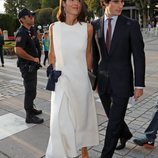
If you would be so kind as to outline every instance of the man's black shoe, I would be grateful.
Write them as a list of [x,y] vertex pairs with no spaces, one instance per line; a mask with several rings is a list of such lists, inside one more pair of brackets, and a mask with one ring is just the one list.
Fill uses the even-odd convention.
[[28,115],[26,118],[25,122],[27,123],[40,124],[44,122],[44,120],[43,119],[38,117],[34,115]]
[[145,137],[143,138],[138,138],[133,140],[133,141],[136,145],[143,146],[147,148],[154,148],[154,144],[153,140],[152,142],[148,140],[149,139]]
[[120,138],[120,143],[116,148],[116,150],[120,150],[124,148],[125,148],[126,144],[126,142],[132,138],[132,134],[127,138]]

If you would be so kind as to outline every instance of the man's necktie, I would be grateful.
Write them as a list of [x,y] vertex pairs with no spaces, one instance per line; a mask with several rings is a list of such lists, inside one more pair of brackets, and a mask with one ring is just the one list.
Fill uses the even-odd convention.
[[113,19],[109,18],[106,20],[108,20],[108,24],[106,36],[106,46],[109,53],[111,42],[111,37],[112,31],[111,20]]

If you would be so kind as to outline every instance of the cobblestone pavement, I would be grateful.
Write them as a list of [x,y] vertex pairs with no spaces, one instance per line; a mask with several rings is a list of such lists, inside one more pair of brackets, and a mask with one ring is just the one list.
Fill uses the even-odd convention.
[[[46,148],[49,136],[50,102],[50,92],[45,90],[47,78],[45,77],[46,73],[45,74],[46,66],[39,70],[38,77],[38,88],[37,95],[36,104],[39,109],[42,109],[44,113],[39,117],[43,117],[46,121],[41,125],[28,125],[24,123],[25,113],[23,107],[24,89],[22,85],[22,80],[18,68],[16,68],[16,59],[9,59],[5,58],[5,68],[0,67],[0,119],[1,123],[0,128],[0,158],[44,158]],[[158,158],[158,140],[156,140],[155,148],[151,150],[152,149],[146,149],[135,145],[132,140],[136,137],[140,136],[144,131],[148,125],[151,120],[153,113],[155,110],[155,106],[158,99],[158,45],[158,41],[157,37],[152,37],[145,35],[146,64],[147,65],[146,72],[146,86],[144,96],[135,103],[135,105],[128,109],[126,115],[125,119],[131,130],[133,134],[133,138],[130,140],[128,142],[125,149],[119,151],[115,151],[114,158]],[[90,158],[99,158],[102,150],[104,141],[106,127],[108,121],[98,97],[96,93],[94,93],[96,101],[96,106],[97,112],[99,133],[100,139],[100,145],[93,147],[89,148],[89,154]],[[9,124],[7,127],[7,123]]]
[[17,96],[21,94],[23,94],[24,90],[23,86],[22,85],[18,85],[15,83],[11,83],[7,81],[1,81],[0,84],[0,100],[1,100],[15,96]]

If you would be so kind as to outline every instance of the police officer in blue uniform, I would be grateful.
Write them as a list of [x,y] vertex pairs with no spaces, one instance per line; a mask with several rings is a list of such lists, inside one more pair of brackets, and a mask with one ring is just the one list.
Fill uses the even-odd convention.
[[17,33],[16,38],[16,42],[15,51],[18,56],[17,66],[19,67],[23,80],[25,91],[24,103],[24,107],[26,112],[26,123],[30,123],[39,124],[43,123],[45,121],[43,119],[36,116],[42,113],[42,110],[37,110],[34,105],[34,100],[36,96],[37,78],[37,71],[40,67],[40,66],[37,49],[36,50],[35,44],[31,37],[30,30],[31,26],[34,25],[34,13],[25,8],[19,12],[18,17],[19,21],[21,25]]

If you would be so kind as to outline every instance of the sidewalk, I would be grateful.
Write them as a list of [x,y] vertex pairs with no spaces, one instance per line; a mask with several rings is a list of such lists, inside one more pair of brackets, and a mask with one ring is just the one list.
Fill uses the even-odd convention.
[[[16,66],[16,59],[5,59],[5,68],[0,67],[0,131],[0,158],[44,158],[45,153],[49,136],[50,102],[50,92],[44,89],[47,81],[46,74],[46,67],[39,70],[38,77],[38,86],[36,104],[38,108],[43,110],[43,113],[40,117],[44,118],[45,122],[40,125],[29,124],[25,124],[25,113],[23,109],[24,87],[23,89],[22,80],[18,69]],[[148,125],[152,117],[154,111],[154,107],[158,98],[158,37],[145,37],[146,49],[146,86],[145,90],[144,95],[140,100],[138,100],[134,106],[127,110],[126,117],[125,119],[131,130],[134,136],[127,144],[125,149],[119,151],[115,151],[114,158],[158,158],[158,138],[156,141],[156,146],[154,150],[145,149],[145,148],[136,146],[132,141],[135,137],[140,136]],[[97,114],[100,140],[100,145],[89,149],[90,158],[99,158],[103,146],[105,134],[105,130],[107,125],[107,118],[98,97],[96,93],[94,93],[96,101]]]

